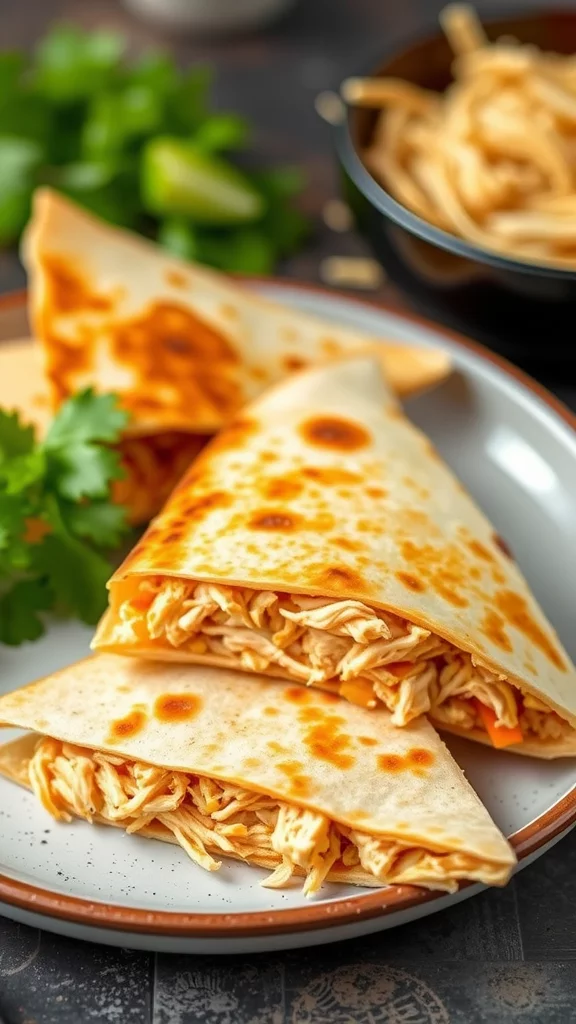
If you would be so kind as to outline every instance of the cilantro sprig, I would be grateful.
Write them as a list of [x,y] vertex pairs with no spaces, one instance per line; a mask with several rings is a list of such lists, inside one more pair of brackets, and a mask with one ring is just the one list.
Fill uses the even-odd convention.
[[63,403],[44,440],[36,440],[33,428],[22,423],[18,415],[0,410],[0,643],[15,645],[39,638],[44,632],[43,612],[54,611],[95,625],[106,605],[105,585],[111,571],[107,553],[118,546],[128,529],[125,509],[111,502],[111,487],[123,474],[119,452],[113,447],[129,419],[113,395],[97,395],[89,388]]
[[291,169],[253,170],[249,154],[237,155],[249,145],[250,125],[240,114],[214,110],[210,99],[211,69],[199,64],[182,71],[168,53],[152,49],[130,63],[126,60],[127,40],[121,33],[85,30],[66,23],[50,30],[30,57],[19,52],[0,52],[0,245],[16,241],[28,218],[33,190],[37,185],[51,185],[106,220],[150,234],[177,255],[230,271],[268,273],[279,259],[297,250],[309,230],[307,220],[293,203],[304,183]]

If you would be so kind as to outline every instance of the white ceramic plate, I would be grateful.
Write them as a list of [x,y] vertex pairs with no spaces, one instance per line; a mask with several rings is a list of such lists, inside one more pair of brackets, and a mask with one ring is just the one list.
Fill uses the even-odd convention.
[[[456,895],[442,896],[403,886],[369,891],[333,886],[312,902],[304,900],[297,889],[277,893],[258,886],[264,873],[232,862],[213,875],[193,866],[183,852],[172,847],[81,823],[57,826],[27,793],[0,779],[0,914],[78,938],[155,950],[200,953],[252,952],[328,942],[399,925],[475,894],[480,886],[464,886]],[[573,581],[576,577],[576,437],[573,417],[540,388],[493,357],[447,334],[443,329],[374,306],[313,289],[271,282],[257,285],[266,295],[372,333],[420,345],[442,346],[452,354],[457,372],[443,387],[410,403],[410,414],[423,427],[490,516],[497,530],[508,541],[537,595],[573,656],[576,652],[573,624]],[[514,841],[522,867],[541,854],[576,821],[576,762],[536,762],[453,739],[449,745],[498,825]],[[0,690],[10,690],[81,657],[87,650],[90,631],[77,625],[59,623],[42,641],[13,650],[0,648]],[[0,339],[26,335],[22,298],[13,297],[0,306]]]

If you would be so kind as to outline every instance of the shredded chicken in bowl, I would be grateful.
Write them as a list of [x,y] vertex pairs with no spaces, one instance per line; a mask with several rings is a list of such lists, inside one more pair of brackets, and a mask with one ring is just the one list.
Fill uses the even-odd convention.
[[176,579],[143,577],[135,594],[119,605],[120,639],[128,644],[145,641],[219,659],[221,663],[250,671],[277,674],[300,682],[333,690],[352,702],[373,708],[380,700],[391,711],[394,724],[402,726],[425,712],[436,722],[464,730],[488,730],[493,741],[499,730],[509,745],[529,735],[553,742],[573,728],[541,701],[494,673],[476,657],[460,650],[437,635],[391,613],[373,609],[358,601],[294,595]]
[[439,853],[396,840],[371,836],[331,821],[326,815],[221,781],[129,760],[114,754],[93,751],[43,737],[39,742],[29,764],[29,780],[33,791],[48,812],[57,820],[70,822],[74,817],[121,826],[129,833],[139,832],[177,842],[194,862],[210,872],[221,868],[220,856],[225,855],[264,867],[272,872],[262,884],[273,889],[286,887],[294,875],[304,875],[303,891],[308,897],[316,893],[326,879],[363,885],[412,884],[451,892],[457,889],[459,879],[477,879],[490,883],[492,870],[497,885],[501,874],[498,868],[461,852]]

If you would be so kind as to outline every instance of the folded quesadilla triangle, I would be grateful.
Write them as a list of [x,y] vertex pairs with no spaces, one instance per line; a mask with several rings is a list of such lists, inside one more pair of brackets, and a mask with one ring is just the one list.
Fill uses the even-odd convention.
[[33,213],[23,244],[23,260],[28,271],[30,316],[36,338],[42,343],[47,373],[55,403],[88,385],[119,394],[125,407],[132,413],[131,431],[136,434],[171,429],[213,434],[243,406],[271,384],[300,368],[368,349],[378,357],[398,394],[409,394],[439,383],[450,371],[448,354],[431,348],[415,348],[384,341],[265,300],[214,271],[178,260],[151,242],[106,224],[48,188],[36,192]]
[[[206,442],[206,436],[183,431],[165,431],[139,436],[127,436],[119,444],[125,477],[113,483],[113,497],[115,502],[126,507],[130,521],[135,524],[148,522],[159,509],[187,468]],[[41,347],[29,338],[0,343],[0,409],[18,412],[23,422],[34,426],[38,437],[44,438],[53,416],[50,395],[43,369]]]
[[219,669],[152,662],[101,655],[73,665],[37,683],[0,698],[0,724],[21,727],[38,735],[33,748],[29,737],[0,749],[0,771],[17,781],[27,782],[55,817],[78,817],[124,825],[129,832],[152,827],[153,833],[176,839],[199,864],[214,870],[213,853],[229,854],[275,869],[271,885],[285,884],[296,867],[306,876],[305,891],[314,892],[326,877],[366,884],[403,883],[452,890],[462,878],[504,885],[515,863],[514,854],[432,727],[423,718],[402,730],[394,728],[384,707],[372,713],[321,691]]
[[422,434],[403,415],[372,360],[359,360],[310,371],[269,391],[206,448],[110,583],[110,610],[98,630],[93,647],[114,652],[214,664],[285,676],[300,682],[335,689],[350,700],[371,706],[383,700],[399,726],[428,711],[437,725],[542,758],[576,754],[576,672],[516,565],[504,552],[492,527]]

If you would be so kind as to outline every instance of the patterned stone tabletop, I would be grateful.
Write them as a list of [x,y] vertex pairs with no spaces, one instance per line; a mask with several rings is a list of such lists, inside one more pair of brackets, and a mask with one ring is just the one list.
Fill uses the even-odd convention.
[[[0,919],[0,1024],[399,1024],[568,1024],[576,1019],[576,836],[574,832],[501,891],[493,890],[425,920],[361,940],[296,952],[234,958],[158,956],[74,942]],[[361,255],[364,246],[353,234],[336,236],[321,227],[320,210],[336,190],[328,130],[313,111],[316,92],[335,84],[360,55],[394,33],[413,32],[443,6],[433,0],[301,0],[292,14],[265,34],[232,42],[195,45],[177,40],[173,45],[183,63],[199,58],[212,60],[217,68],[217,99],[248,114],[256,124],[256,145],[265,157],[299,163],[310,176],[306,205],[317,221],[317,233],[304,253],[283,270],[289,276],[317,282],[320,258],[326,254]],[[51,19],[73,17],[86,25],[103,24],[127,28],[136,48],[156,39],[150,30],[123,15],[116,0],[0,0],[1,46],[30,46]],[[23,286],[23,273],[12,253],[0,255],[0,292]],[[576,410],[576,377],[557,392]],[[387,287],[378,296],[399,301]]]

